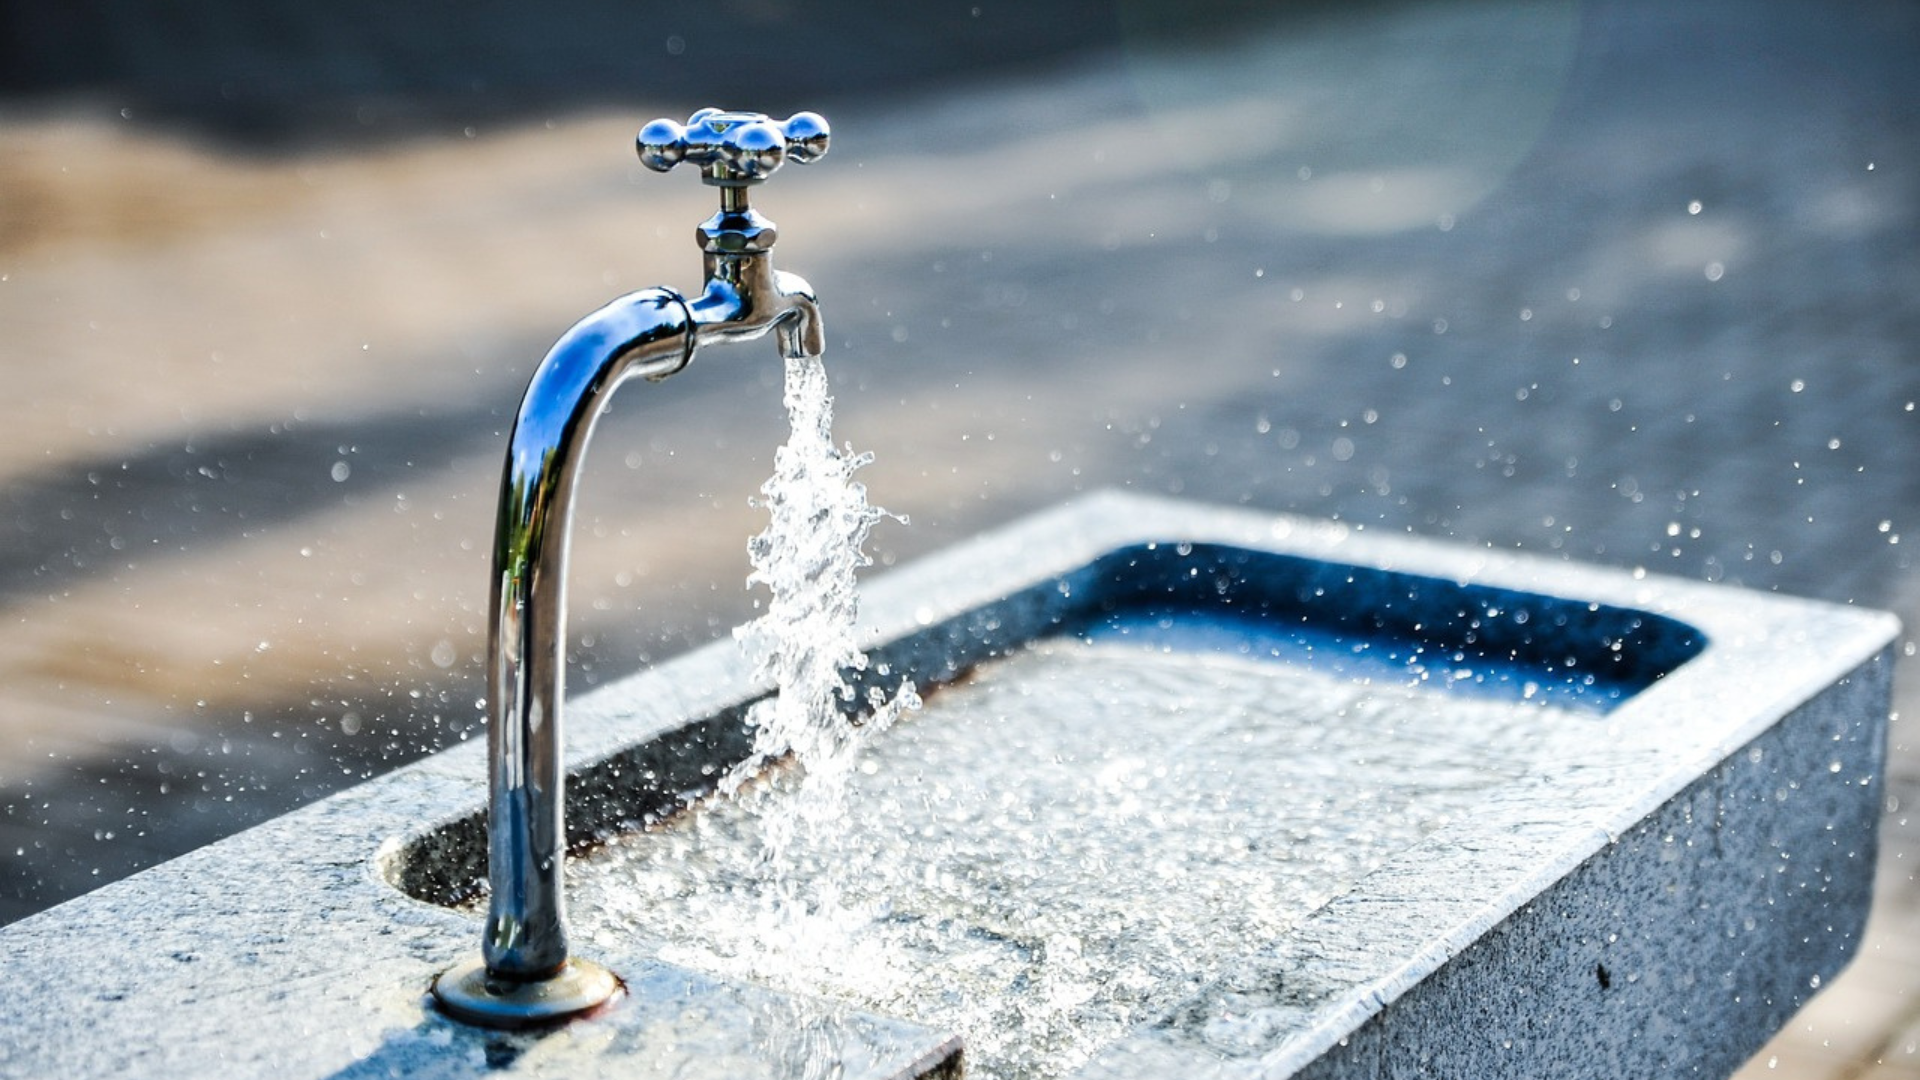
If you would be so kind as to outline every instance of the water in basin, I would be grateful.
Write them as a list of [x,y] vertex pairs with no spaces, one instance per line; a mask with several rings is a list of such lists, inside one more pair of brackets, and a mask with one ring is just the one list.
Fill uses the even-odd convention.
[[979,665],[859,751],[832,830],[799,830],[771,860],[763,836],[795,785],[777,780],[702,802],[646,831],[618,839],[573,868],[569,888],[577,933],[605,947],[655,941],[664,959],[961,1032],[971,1076],[1061,1076],[1128,1029],[1178,1003],[1235,958],[1266,942],[1500,786],[1574,758],[1625,691],[1583,676],[1320,630],[1273,630],[1275,623],[1138,611],[1102,616]]

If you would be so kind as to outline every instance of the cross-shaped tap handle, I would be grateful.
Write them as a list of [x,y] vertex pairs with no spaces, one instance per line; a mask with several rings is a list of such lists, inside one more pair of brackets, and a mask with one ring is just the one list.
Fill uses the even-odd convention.
[[798,112],[785,121],[775,121],[763,114],[704,108],[693,114],[684,126],[666,118],[648,123],[638,134],[637,149],[641,162],[650,169],[664,173],[683,161],[699,167],[704,183],[724,187],[739,187],[763,182],[788,161],[806,164],[825,156],[829,148],[830,132],[826,119],[812,112]]

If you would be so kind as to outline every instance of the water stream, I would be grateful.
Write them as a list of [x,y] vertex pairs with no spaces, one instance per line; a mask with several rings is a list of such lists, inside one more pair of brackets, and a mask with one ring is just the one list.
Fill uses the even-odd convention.
[[781,938],[838,909],[836,881],[788,873],[790,848],[797,837],[815,838],[835,828],[844,811],[848,774],[859,744],[886,729],[904,711],[920,704],[913,686],[903,684],[891,698],[880,695],[856,704],[846,674],[866,668],[867,658],[858,646],[856,571],[872,563],[863,548],[872,527],[889,514],[867,503],[865,487],[853,477],[872,457],[834,445],[831,401],[824,365],[817,356],[786,360],[785,402],[792,432],[776,453],[774,473],[762,486],[760,503],[770,512],[769,525],[748,544],[753,569],[747,584],[764,586],[770,594],[763,615],[736,630],[736,638],[753,663],[756,677],[771,682],[778,691],[752,708],[747,721],[754,729],[754,752],[721,780],[720,791],[731,796],[753,781],[779,794],[750,801],[761,827],[757,858],[766,871],[763,881],[768,935]]

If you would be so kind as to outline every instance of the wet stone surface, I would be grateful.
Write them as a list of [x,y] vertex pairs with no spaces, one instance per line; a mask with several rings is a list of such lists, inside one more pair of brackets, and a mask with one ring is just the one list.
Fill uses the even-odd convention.
[[1605,722],[1596,714],[1529,702],[1454,695],[1443,686],[1368,685],[1281,663],[1066,641],[990,663],[868,742],[822,836],[803,827],[769,866],[767,819],[792,811],[785,800],[832,797],[787,778],[747,801],[704,804],[664,830],[622,840],[583,864],[570,882],[572,911],[582,936],[608,945],[640,935],[662,940],[664,959],[801,993],[822,994],[964,1036],[975,1076],[1065,1076],[1099,1047],[1192,994],[1256,942],[1273,938],[1453,817],[1473,812],[1490,789],[1532,772],[1562,768]]

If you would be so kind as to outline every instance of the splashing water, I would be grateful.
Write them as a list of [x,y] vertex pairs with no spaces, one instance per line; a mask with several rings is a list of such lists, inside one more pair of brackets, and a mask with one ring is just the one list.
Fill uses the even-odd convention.
[[[793,838],[780,872],[828,882],[835,904],[780,926],[768,914],[762,784],[737,799],[710,799],[668,828],[625,836],[569,870],[577,925],[608,949],[644,933],[671,963],[961,1034],[970,1079],[1043,1080],[1067,1076],[1141,1024],[1179,1015],[1179,1003],[1438,830],[1533,785],[1560,786],[1555,773],[1609,767],[1592,754],[1591,715],[1540,702],[1436,692],[1428,685],[1357,681],[1310,666],[1056,638],[979,665],[960,681],[931,694],[924,710],[859,748],[834,826]],[[1244,1056],[1270,1036],[1274,1011],[1253,994],[1246,1014],[1190,1033],[1221,1055]],[[817,1032],[790,1032],[795,1075],[817,1078]],[[1279,1001],[1311,990],[1290,980]]]
[[[785,400],[792,428],[788,442],[776,451],[774,473],[760,489],[771,523],[748,544],[753,568],[748,585],[765,585],[772,594],[764,615],[737,630],[736,637],[755,666],[755,677],[772,682],[778,692],[754,706],[747,720],[755,729],[754,751],[722,780],[721,791],[742,796],[763,819],[770,927],[791,934],[797,921],[843,922],[834,878],[816,878],[809,897],[795,884],[801,877],[786,870],[796,833],[813,837],[837,823],[844,805],[849,773],[860,745],[919,702],[912,686],[904,682],[890,699],[876,688],[865,702],[857,701],[846,673],[865,670],[868,660],[857,644],[856,571],[872,563],[863,548],[872,526],[890,514],[867,503],[865,487],[852,476],[873,458],[832,444],[832,403],[821,359],[805,357],[787,360]],[[746,786],[757,777],[763,785],[756,791]],[[787,768],[767,769],[784,758]]]

